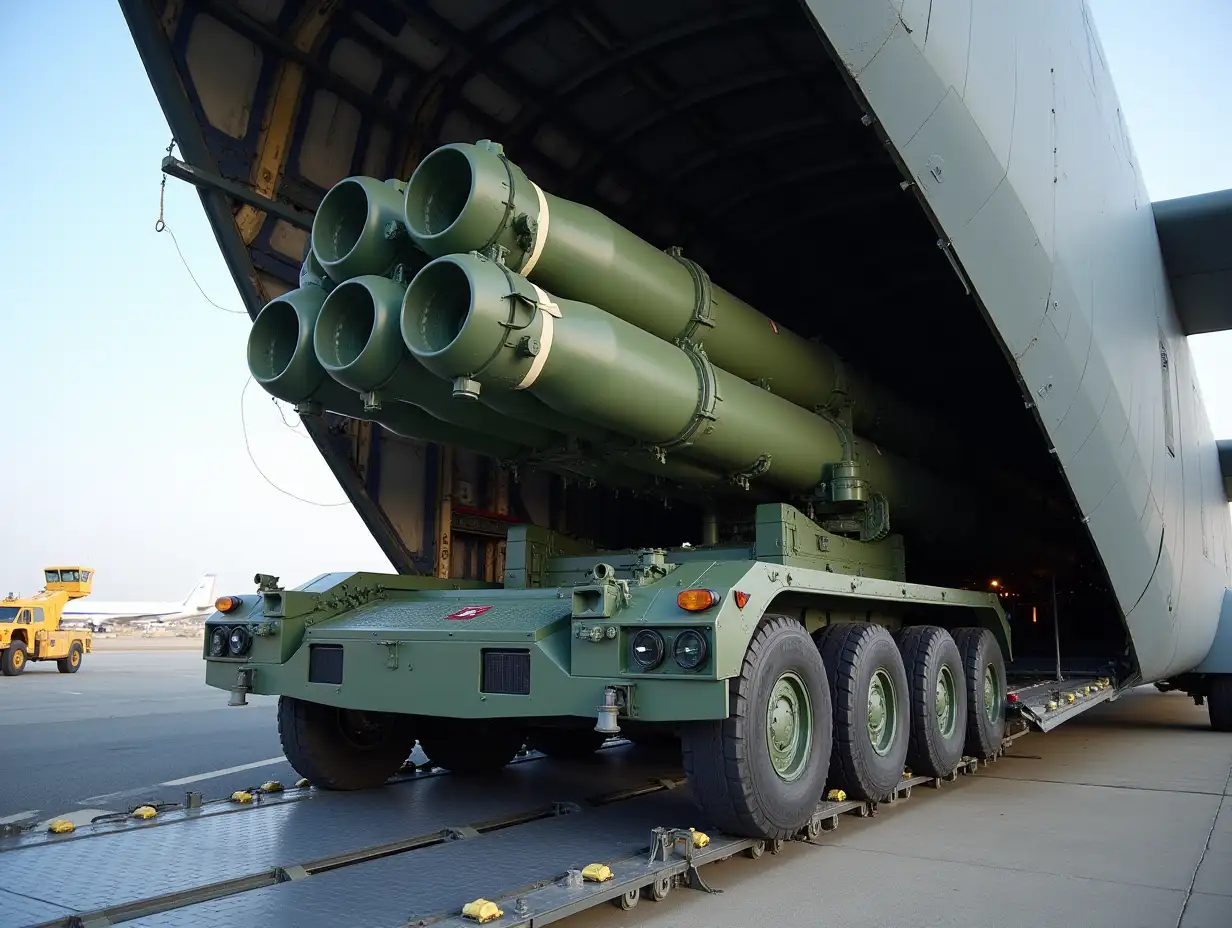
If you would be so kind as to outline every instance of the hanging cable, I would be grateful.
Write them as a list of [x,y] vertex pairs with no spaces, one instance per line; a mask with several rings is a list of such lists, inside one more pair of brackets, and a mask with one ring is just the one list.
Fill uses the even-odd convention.
[[349,501],[333,503],[321,503],[303,498],[280,487],[271,480],[260,467],[256,461],[252,451],[247,430],[244,403],[248,387],[253,378],[249,375],[241,392],[240,407],[242,428],[245,447],[249,458],[254,467],[263,479],[273,488],[283,494],[303,503],[323,508],[331,508],[351,505]]
[[[161,177],[160,188],[158,217],[154,225],[156,233],[166,232],[170,237],[182,263],[190,278],[203,298],[214,307],[224,312],[240,315],[249,315],[245,312],[223,306],[209,297],[202,287],[185,258],[174,233],[165,222],[165,193],[167,176],[164,172]],[[172,154],[176,144],[173,137],[166,150],[168,157]]]
[[300,429],[302,422],[293,423],[287,420],[284,407],[277,397],[270,396],[271,401],[278,412],[283,425],[298,436],[305,438],[311,438],[308,434]]

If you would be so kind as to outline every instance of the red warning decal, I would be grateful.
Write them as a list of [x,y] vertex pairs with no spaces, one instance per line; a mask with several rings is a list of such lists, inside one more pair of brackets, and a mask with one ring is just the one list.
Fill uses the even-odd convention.
[[468,620],[480,616],[492,608],[492,605],[483,605],[479,606],[469,606],[459,610],[446,616],[445,619],[450,620]]

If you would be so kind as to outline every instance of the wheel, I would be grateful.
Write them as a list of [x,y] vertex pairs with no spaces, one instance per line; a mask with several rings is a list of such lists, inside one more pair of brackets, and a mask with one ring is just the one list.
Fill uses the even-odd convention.
[[528,747],[535,749],[552,758],[577,760],[593,755],[608,739],[608,735],[589,729],[575,728],[571,729],[551,728],[533,730],[528,739]]
[[673,886],[673,882],[671,876],[657,877],[647,888],[650,897],[652,901],[659,902],[663,901],[669,894]]
[[849,798],[881,802],[891,798],[902,777],[910,732],[909,690],[902,658],[890,632],[874,623],[836,623],[814,633],[833,691],[834,749],[831,760],[829,786],[844,789]]
[[341,709],[282,695],[278,707],[278,732],[285,755],[293,768],[315,786],[326,790],[358,790],[381,786],[398,771],[413,749],[416,740],[409,716]]
[[7,676],[15,676],[21,674],[25,669],[27,662],[27,653],[25,643],[15,640],[10,643],[9,647],[0,653],[0,672]]
[[494,773],[502,769],[514,758],[525,742],[525,736],[521,728],[507,720],[490,720],[456,719],[435,717],[423,720],[420,742],[421,749],[434,764],[461,775]]
[[789,839],[809,820],[824,792],[832,739],[830,692],[824,664],[801,624],[785,616],[766,616],[756,630],[745,654],[740,674],[729,681],[730,707],[728,719],[691,723],[682,728],[682,750],[686,776],[696,801],[719,829],[730,834],[761,839]]
[[1006,677],[1003,656],[994,635],[987,628],[955,628],[953,636],[963,660],[964,673],[966,678],[967,720],[964,753],[980,759],[986,759],[995,755],[1002,745],[1006,723]]
[[940,627],[918,626],[905,629],[896,637],[907,673],[910,697],[910,731],[906,761],[914,774],[931,777],[945,777],[957,769],[963,755],[966,737],[967,697],[962,659],[957,646],[950,634]]
[[1212,676],[1207,697],[1208,713],[1212,730],[1224,732],[1232,731],[1232,675],[1222,674]]
[[640,889],[635,888],[611,900],[612,904],[625,911],[633,909],[637,904],[640,899]]
[[57,667],[60,673],[75,673],[80,667],[83,655],[83,646],[78,642],[73,642],[70,648],[69,654],[65,658],[57,659]]

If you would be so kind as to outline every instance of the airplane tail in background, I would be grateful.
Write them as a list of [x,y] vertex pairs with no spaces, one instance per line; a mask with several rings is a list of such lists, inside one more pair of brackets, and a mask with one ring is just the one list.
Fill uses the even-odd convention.
[[185,600],[184,605],[187,609],[200,610],[212,608],[215,598],[216,574],[205,574]]

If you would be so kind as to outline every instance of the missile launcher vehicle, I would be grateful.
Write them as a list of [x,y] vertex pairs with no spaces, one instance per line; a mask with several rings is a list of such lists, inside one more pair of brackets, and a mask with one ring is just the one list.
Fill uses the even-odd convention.
[[1226,193],[1149,206],[1084,4],[1005,12],[991,3],[949,5],[925,23],[912,4],[837,0],[589,6],[288,4],[259,16],[242,4],[121,2],[186,161],[167,158],[163,170],[196,184],[253,319],[246,350],[253,379],[296,409],[395,572],[326,574],[291,590],[258,573],[256,592],[223,596],[202,640],[206,680],[243,706],[250,694],[276,695],[286,756],[317,787],[342,791],[381,786],[417,747],[454,775],[497,775],[523,747],[564,758],[584,758],[611,737],[678,739],[692,796],[709,821],[732,835],[775,841],[797,833],[832,790],[872,803],[892,798],[905,770],[937,778],[999,752],[1011,716],[1046,731],[1127,687],[1154,682],[1208,700],[1213,728],[1232,728],[1228,494],[1183,335],[1228,326],[1231,286],[1210,235],[1232,225]]

